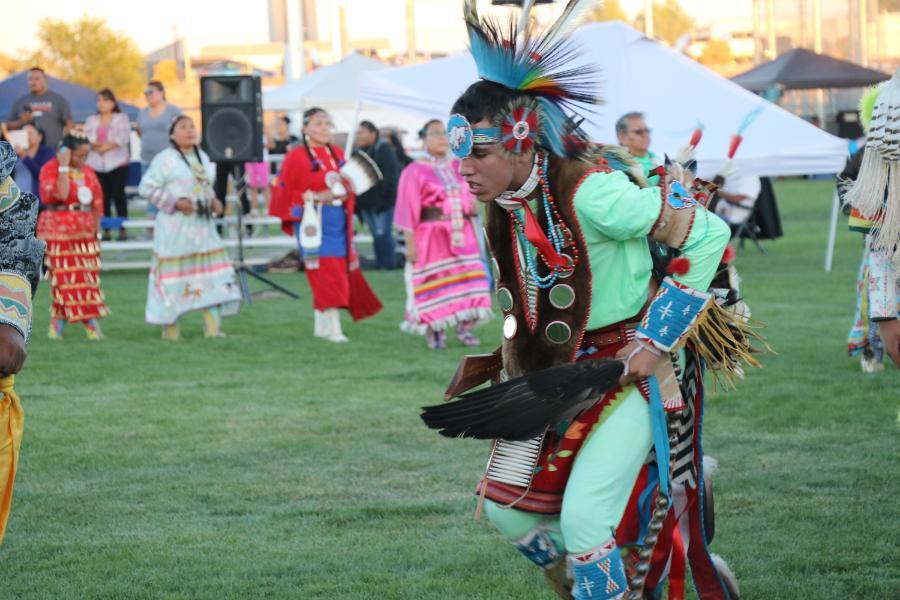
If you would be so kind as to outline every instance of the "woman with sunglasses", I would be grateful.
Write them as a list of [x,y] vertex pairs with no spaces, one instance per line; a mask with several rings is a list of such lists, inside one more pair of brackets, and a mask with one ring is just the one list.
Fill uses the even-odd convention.
[[314,335],[332,342],[348,342],[342,331],[339,309],[347,309],[355,322],[373,315],[382,309],[381,303],[371,290],[363,276],[353,242],[353,218],[355,202],[349,183],[341,181],[340,170],[344,163],[344,153],[332,143],[332,122],[328,112],[315,106],[304,113],[302,130],[303,144],[293,149],[285,158],[280,176],[279,190],[274,188],[269,213],[282,219],[283,229],[299,239],[304,207],[314,207],[320,215],[321,242],[318,248],[301,247],[305,270],[313,295],[315,327]]
[[164,87],[162,83],[154,80],[149,82],[143,92],[148,106],[140,110],[137,120],[138,133],[141,137],[141,155],[142,173],[146,173],[150,163],[157,154],[169,147],[169,128],[174,119],[182,113],[181,109],[167,101]]
[[148,297],[145,314],[148,323],[163,326],[163,338],[172,341],[180,339],[179,318],[189,311],[203,310],[205,337],[222,337],[220,317],[236,314],[240,306],[241,292],[235,281],[235,273],[212,219],[223,214],[223,204],[214,194],[212,186],[215,176],[215,167],[197,144],[198,136],[193,120],[182,114],[171,123],[169,130],[170,146],[155,156],[141,182],[139,190],[159,210],[154,235],[153,259],[148,284]]

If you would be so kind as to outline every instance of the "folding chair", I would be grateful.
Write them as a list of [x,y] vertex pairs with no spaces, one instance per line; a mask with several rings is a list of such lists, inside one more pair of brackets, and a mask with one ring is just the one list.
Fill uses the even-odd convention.
[[[735,229],[731,239],[734,240],[736,237],[740,239],[739,248],[743,250],[746,238],[750,238],[757,248],[764,256],[768,255],[767,251],[761,244],[758,238],[759,227],[756,221],[757,210],[754,205],[748,218]],[[750,208],[745,206],[741,205],[745,208]]]

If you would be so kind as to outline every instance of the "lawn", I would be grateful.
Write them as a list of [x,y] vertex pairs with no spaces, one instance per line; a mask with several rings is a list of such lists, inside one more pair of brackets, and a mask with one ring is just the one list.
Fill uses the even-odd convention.
[[[162,342],[159,329],[144,325],[145,273],[106,273],[102,283],[113,314],[102,322],[107,340],[91,344],[78,327],[69,327],[62,343],[46,340],[49,289],[45,281],[39,291],[29,359],[16,384],[26,411],[26,429],[11,518],[0,556],[0,598],[359,598],[364,599],[553,598],[540,575],[483,521],[474,522],[472,489],[486,461],[486,442],[446,440],[420,425],[417,407],[437,401],[464,350],[458,343],[441,352],[426,351],[423,341],[399,332],[405,296],[400,272],[373,272],[368,277],[387,308],[376,318],[344,328],[352,343],[338,346],[312,338],[311,294],[302,275],[278,275],[276,280],[302,293],[300,302],[281,298],[256,302],[225,324],[227,339],[204,340],[199,316],[187,317],[181,343]],[[821,270],[832,184],[791,180],[776,185],[786,237],[767,243],[768,258],[749,247],[738,253],[745,294],[778,354],[763,357],[764,369],[752,372],[735,393],[713,395],[706,413],[705,448],[721,462],[716,481],[718,524],[713,550],[726,557],[738,576],[745,598],[890,598],[900,589],[898,426],[900,376],[896,370],[866,376],[845,353],[845,338],[852,316],[860,239],[840,227],[833,273]],[[490,349],[499,338],[499,320],[479,330]]]

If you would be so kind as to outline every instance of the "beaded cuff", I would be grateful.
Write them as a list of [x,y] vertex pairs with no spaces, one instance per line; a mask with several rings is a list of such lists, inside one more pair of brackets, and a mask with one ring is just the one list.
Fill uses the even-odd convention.
[[712,295],[694,289],[678,287],[671,278],[665,278],[635,333],[637,338],[647,340],[660,350],[668,352],[673,351],[688,335],[710,303]]
[[16,273],[8,272],[0,272],[0,324],[10,325],[19,331],[27,343],[30,330],[32,309],[31,284],[26,278]]

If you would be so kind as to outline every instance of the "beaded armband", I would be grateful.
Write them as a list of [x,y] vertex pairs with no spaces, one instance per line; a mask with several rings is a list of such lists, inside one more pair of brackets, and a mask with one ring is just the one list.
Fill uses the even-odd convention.
[[645,315],[636,331],[637,340],[646,340],[658,349],[667,352],[675,350],[688,335],[710,303],[712,295],[694,289],[680,287],[667,277],[661,285],[657,294],[648,308]]
[[690,234],[698,207],[698,203],[684,187],[680,182],[672,181],[665,193],[665,198],[661,205],[660,213],[650,232],[650,237],[655,240],[675,249],[682,248]]
[[16,273],[6,272],[0,272],[0,323],[12,326],[20,332],[27,341],[30,330],[32,307],[31,285],[26,278]]
[[27,341],[31,324],[32,298],[40,276],[45,243],[35,238],[35,228],[38,215],[38,198],[30,193],[22,193],[11,176],[17,160],[15,150],[7,141],[0,143],[0,323],[15,327]]

